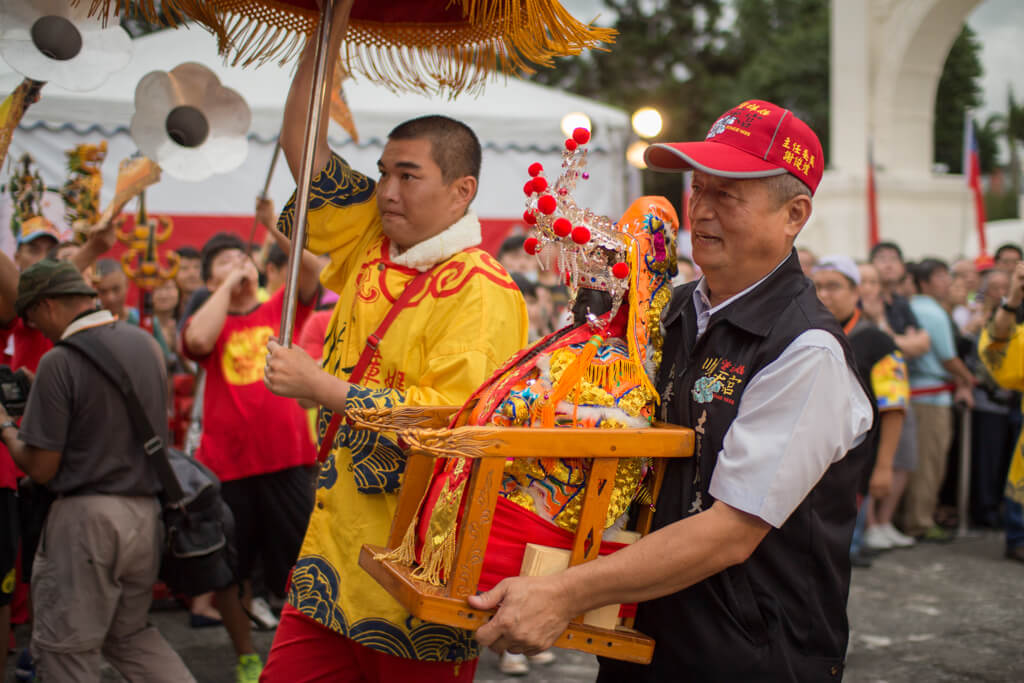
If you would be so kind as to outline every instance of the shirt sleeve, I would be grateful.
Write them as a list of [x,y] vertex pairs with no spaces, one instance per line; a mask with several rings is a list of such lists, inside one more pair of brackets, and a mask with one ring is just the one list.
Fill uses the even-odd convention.
[[876,404],[879,411],[896,410],[905,410],[909,402],[910,391],[906,363],[901,352],[896,351],[885,356],[873,365],[870,377],[872,390],[876,399]]
[[[339,156],[332,153],[327,165],[312,181],[307,222],[307,248],[314,253],[330,255],[330,262],[321,273],[320,281],[327,287],[340,293],[359,257],[360,247],[381,234],[380,216],[376,204],[375,181],[353,169]],[[295,216],[295,195],[294,192],[279,216],[277,228],[287,236],[291,237]]]
[[72,400],[72,388],[70,384],[70,372],[64,352],[49,352],[42,358],[29,395],[23,418],[20,425],[19,438],[28,445],[37,448],[52,451],[63,452],[66,444],[70,423]]
[[1002,387],[1017,391],[1024,391],[1024,326],[1020,325],[1015,326],[1007,340],[996,341],[991,334],[991,322],[982,331],[978,350],[980,358],[996,382]]
[[957,356],[956,351],[952,323],[945,311],[935,302],[928,302],[927,308],[923,305],[913,306],[917,301],[912,302],[912,308],[920,321],[921,321],[931,340],[931,348],[935,353],[940,361],[944,362]]
[[778,358],[756,374],[742,395],[737,414],[725,436],[709,489],[712,496],[733,507],[758,517],[775,527],[781,527],[833,463],[838,462],[863,438],[872,425],[872,406],[836,339],[829,333],[819,330],[808,330],[795,339]]

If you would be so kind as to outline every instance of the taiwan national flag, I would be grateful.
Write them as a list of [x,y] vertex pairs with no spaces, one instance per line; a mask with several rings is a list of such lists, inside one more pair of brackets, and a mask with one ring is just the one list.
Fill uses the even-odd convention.
[[965,116],[963,163],[963,174],[971,191],[975,207],[975,217],[979,248],[979,261],[988,258],[985,230],[985,211],[982,187],[978,143],[975,133],[972,119],[969,110]]

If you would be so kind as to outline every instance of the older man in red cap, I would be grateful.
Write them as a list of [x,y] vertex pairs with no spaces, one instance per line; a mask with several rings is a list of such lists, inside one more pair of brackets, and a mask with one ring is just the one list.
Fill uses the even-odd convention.
[[799,681],[841,679],[848,637],[846,610],[850,574],[849,547],[855,521],[857,482],[865,463],[848,452],[862,440],[874,420],[867,390],[859,379],[842,328],[817,299],[813,285],[804,277],[793,244],[809,217],[824,163],[817,135],[792,112],[769,102],[749,100],[728,111],[714,123],[704,141],[652,145],[645,154],[646,165],[657,171],[693,171],[690,217],[693,260],[704,271],[701,280],[677,287],[663,317],[666,344],[658,384],[661,418],[696,430],[695,455],[670,463],[658,498],[652,533],[622,551],[551,576],[507,579],[486,594],[469,598],[475,608],[499,608],[495,617],[476,632],[481,643],[497,650],[531,654],[551,645],[573,616],[607,604],[640,602],[635,627],[656,639],[654,658],[648,667],[602,659],[600,681]]

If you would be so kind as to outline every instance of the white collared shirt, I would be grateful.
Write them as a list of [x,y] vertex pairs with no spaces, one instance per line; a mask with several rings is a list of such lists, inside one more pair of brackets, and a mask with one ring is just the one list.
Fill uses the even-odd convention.
[[[774,360],[756,374],[742,393],[736,416],[725,435],[709,488],[710,495],[730,506],[756,516],[777,528],[783,524],[832,465],[863,440],[872,424],[872,406],[835,336],[823,330],[813,329],[801,334]],[[693,293],[699,337],[705,332],[711,316],[749,294],[764,279],[716,306],[711,306],[706,281],[702,277]]]

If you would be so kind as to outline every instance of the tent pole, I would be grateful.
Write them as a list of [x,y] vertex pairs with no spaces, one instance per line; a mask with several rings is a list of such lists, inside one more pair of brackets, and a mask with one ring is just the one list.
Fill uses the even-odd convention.
[[281,344],[290,348],[293,339],[297,302],[299,277],[306,237],[306,223],[317,139],[323,110],[328,96],[327,69],[331,19],[334,13],[335,0],[322,0],[321,16],[316,37],[315,62],[309,109],[305,126],[305,137],[300,170],[297,185],[294,219],[284,296],[284,307],[282,315],[280,334]]

